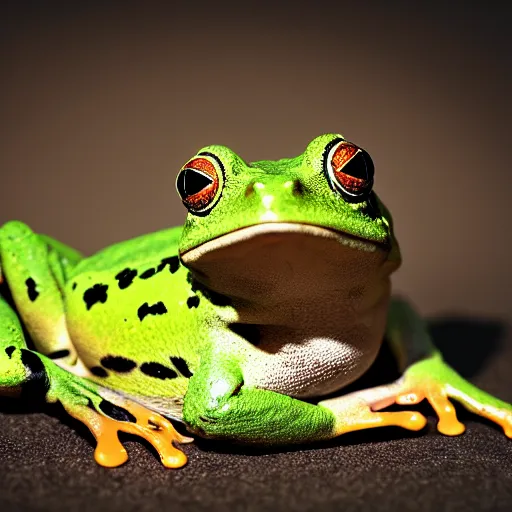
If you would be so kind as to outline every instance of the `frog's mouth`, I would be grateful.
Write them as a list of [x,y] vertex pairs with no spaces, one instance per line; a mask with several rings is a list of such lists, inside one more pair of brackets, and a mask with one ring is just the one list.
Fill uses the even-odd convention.
[[254,238],[266,235],[296,233],[304,235],[308,235],[335,240],[344,246],[368,252],[374,252],[379,248],[384,249],[386,245],[370,241],[336,230],[304,223],[276,222],[268,222],[242,228],[216,238],[200,245],[181,254],[181,259],[186,265],[192,264],[210,252],[234,246],[240,243],[247,242]]
[[182,261],[194,274],[198,281],[212,290],[233,297],[269,304],[269,297],[275,304],[288,297],[306,294],[310,297],[319,293],[325,298],[334,296],[342,289],[365,287],[377,274],[382,275],[382,270],[388,260],[389,249],[387,245],[369,241],[331,229],[302,223],[274,222],[245,227],[212,240],[181,254]]

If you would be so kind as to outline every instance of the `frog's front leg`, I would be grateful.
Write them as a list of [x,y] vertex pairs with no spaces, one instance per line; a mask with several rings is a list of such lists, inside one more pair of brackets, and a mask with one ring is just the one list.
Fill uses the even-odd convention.
[[374,412],[372,406],[397,395],[398,385],[387,386],[326,401],[316,405],[268,390],[245,386],[240,368],[235,358],[218,352],[202,357],[200,367],[191,378],[184,402],[184,419],[191,431],[205,437],[222,438],[245,442],[274,443],[282,444],[307,442],[331,438],[344,433],[381,426],[398,426],[412,430],[418,430],[424,427],[426,420],[421,414],[413,411],[387,412]]
[[66,279],[66,275],[81,258],[79,253],[52,239],[35,233],[24,223],[17,221],[11,221],[0,227],[0,265],[2,277],[7,283],[17,310],[37,350],[53,359],[60,365],[66,367],[73,367],[74,372],[86,375],[86,371],[78,360],[76,351],[70,339],[66,325],[63,297],[63,290]]

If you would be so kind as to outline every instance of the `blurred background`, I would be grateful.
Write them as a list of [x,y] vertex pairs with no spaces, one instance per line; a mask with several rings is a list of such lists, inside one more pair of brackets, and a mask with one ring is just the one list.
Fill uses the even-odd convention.
[[393,213],[405,263],[395,277],[396,289],[410,296],[425,315],[462,315],[512,320],[511,221],[510,207],[511,181],[511,9],[503,2],[412,2],[408,1],[322,2],[116,2],[32,2],[3,0],[0,5],[0,222],[16,218],[89,254],[101,247],[133,236],[181,223],[186,213],[173,188],[177,169],[202,146],[212,143],[226,144],[247,160],[274,159],[300,154],[311,139],[324,132],[340,132],[369,151],[376,165],[376,190]]

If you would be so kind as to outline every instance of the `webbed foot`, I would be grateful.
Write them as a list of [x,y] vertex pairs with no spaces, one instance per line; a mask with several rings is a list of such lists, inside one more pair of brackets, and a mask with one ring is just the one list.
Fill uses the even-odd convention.
[[153,412],[131,400],[126,399],[115,393],[102,390],[100,400],[83,405],[60,399],[66,411],[72,416],[86,425],[94,436],[97,442],[94,456],[97,463],[106,467],[117,467],[128,460],[128,454],[118,438],[118,433],[123,432],[136,435],[146,440],[156,449],[164,466],[170,468],[178,468],[184,466],[187,461],[187,457],[182,451],[175,447],[173,443],[191,443],[193,439],[182,435],[177,432],[169,420],[157,413]]
[[463,405],[468,410],[492,421],[500,426],[507,437],[512,438],[512,405],[498,399],[478,388],[465,380],[443,361],[440,355],[437,354],[415,364],[406,371],[402,390],[396,397],[396,404],[407,405],[416,404],[425,399],[429,402],[439,419],[437,426],[438,431],[443,434],[453,436],[465,432],[465,426],[458,420],[455,409],[450,399],[455,400]]
[[438,353],[412,365],[398,381],[386,385],[359,391],[340,397],[323,401],[318,404],[329,409],[336,417],[335,435],[352,431],[383,426],[398,426],[411,430],[419,430],[425,426],[426,418],[418,412],[410,411],[381,411],[392,404],[404,405],[414,405],[426,399],[438,417],[437,430],[443,434],[453,436],[465,432],[465,426],[458,420],[454,406],[450,400],[455,400],[472,412],[488,419],[501,426],[506,436],[512,439],[512,405],[500,400],[481,390],[464,379],[443,361]]

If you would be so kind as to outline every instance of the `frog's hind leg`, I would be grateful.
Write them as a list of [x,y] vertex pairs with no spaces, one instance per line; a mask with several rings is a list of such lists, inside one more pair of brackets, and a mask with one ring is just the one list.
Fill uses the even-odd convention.
[[167,419],[124,397],[87,380],[72,374],[57,365],[51,360],[27,348],[20,322],[16,314],[1,295],[0,298],[0,395],[20,395],[32,401],[60,402],[68,413],[86,425],[97,440],[95,459],[101,465],[111,467],[117,466],[125,462],[128,456],[118,437],[118,432],[126,432],[144,438],[154,446],[165,466],[175,468],[183,466],[186,462],[186,455],[174,446],[173,442],[181,443],[190,442],[192,439],[179,435]]
[[502,427],[506,436],[512,438],[512,405],[492,396],[468,382],[443,361],[441,354],[434,347],[430,340],[425,324],[408,303],[401,300],[394,300],[391,305],[388,326],[388,333],[392,341],[402,352],[402,360],[406,368],[399,391],[396,396],[396,403],[404,405],[416,404],[425,399],[430,403],[439,419],[437,430],[446,435],[458,435],[465,431],[465,427],[458,419],[454,408],[450,400],[455,400],[472,412],[488,419]]
[[87,371],[80,362],[69,336],[66,325],[62,291],[64,286],[67,274],[80,259],[79,253],[50,238],[35,234],[28,226],[18,221],[11,221],[0,227],[0,272],[8,286],[17,310],[37,350],[55,361],[63,367],[72,367],[75,373],[87,375]]
[[427,400],[438,417],[437,430],[443,434],[453,436],[464,432],[465,426],[458,420],[455,409],[450,399],[456,400],[470,411],[486,418],[501,426],[506,436],[512,439],[512,405],[490,395],[465,380],[446,364],[439,353],[434,353],[429,357],[411,366],[400,379],[393,383],[352,393],[339,398],[331,399],[318,403],[334,412],[336,418],[342,418],[336,429],[337,434],[370,427],[396,425],[412,430],[418,430],[427,423],[421,414],[408,411],[388,412],[380,410],[394,404],[409,406],[417,404],[423,400]]

